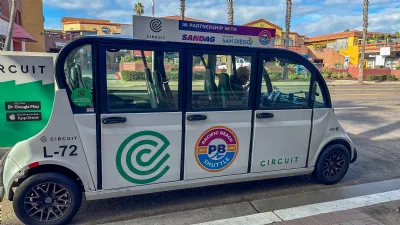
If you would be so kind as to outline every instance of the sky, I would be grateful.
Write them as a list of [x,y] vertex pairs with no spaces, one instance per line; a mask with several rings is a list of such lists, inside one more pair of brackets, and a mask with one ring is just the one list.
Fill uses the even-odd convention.
[[[362,16],[363,0],[293,0],[291,30],[302,35],[312,36],[344,31],[345,29],[358,30],[362,30],[362,25],[363,21]],[[76,17],[100,19],[105,19],[121,23],[131,23],[131,15],[133,15],[133,5],[138,0],[43,0],[44,4],[45,26],[46,29],[61,29],[61,17]],[[263,18],[285,29],[285,20],[286,0],[234,0],[234,25],[240,25],[258,19]],[[369,11],[369,31],[390,32],[400,31],[400,0],[370,0]],[[186,0],[186,16],[214,23],[227,23],[227,0]],[[180,0],[155,0],[155,16],[158,17],[170,15],[179,15],[180,11]],[[140,0],[145,8],[144,16],[151,16],[151,0]]]

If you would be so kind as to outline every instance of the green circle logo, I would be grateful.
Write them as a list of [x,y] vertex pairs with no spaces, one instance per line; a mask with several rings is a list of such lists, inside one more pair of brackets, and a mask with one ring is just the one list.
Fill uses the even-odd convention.
[[92,95],[90,91],[88,89],[84,88],[78,88],[74,90],[71,95],[71,99],[74,104],[80,107],[84,107],[89,106],[92,102]]
[[170,168],[166,163],[170,156],[170,155],[165,152],[170,143],[167,138],[158,132],[150,131],[140,131],[130,136],[122,142],[117,152],[116,159],[116,164],[118,171],[123,178],[131,183],[142,184],[146,184],[154,182],[164,176]]

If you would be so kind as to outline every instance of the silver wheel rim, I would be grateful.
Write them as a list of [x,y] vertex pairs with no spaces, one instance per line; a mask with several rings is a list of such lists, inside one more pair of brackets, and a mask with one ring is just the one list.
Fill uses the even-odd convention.
[[71,195],[68,189],[58,183],[47,182],[37,185],[29,190],[24,199],[24,209],[28,216],[37,221],[44,222],[48,222],[56,220],[65,215],[68,211],[71,205]]
[[343,171],[345,164],[345,159],[344,155],[341,151],[337,151],[337,150],[332,152],[325,157],[323,166],[323,170],[324,176],[330,179],[331,178],[338,176]]

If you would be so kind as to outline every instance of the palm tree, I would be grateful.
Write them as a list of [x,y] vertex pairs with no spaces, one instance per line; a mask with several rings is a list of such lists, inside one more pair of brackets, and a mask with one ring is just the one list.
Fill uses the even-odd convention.
[[234,17],[233,1],[234,0],[227,0],[228,4],[228,24],[233,25]]
[[[290,28],[292,9],[292,0],[286,0],[286,11],[285,26],[286,30],[285,35],[285,48],[288,49],[289,49],[289,44],[290,38],[289,36],[290,32]],[[283,69],[282,78],[285,79],[288,77],[288,65],[286,62]]]
[[364,69],[365,51],[366,40],[368,24],[368,8],[369,0],[364,0],[363,3],[363,27],[362,46],[361,55],[359,65],[359,70],[358,83],[362,84],[363,83]]
[[137,15],[141,16],[144,12],[144,7],[142,3],[140,2],[138,2],[134,4],[134,11]]
[[11,49],[11,45],[13,30],[15,21],[16,9],[16,1],[18,0],[12,0],[11,3],[11,7],[10,18],[8,30],[5,44],[4,49],[6,51],[10,51]]
[[388,33],[384,35],[384,38],[386,42],[390,42],[388,41],[392,38],[391,34]]
[[346,32],[350,31],[350,29],[345,29],[344,32]]
[[291,14],[292,4],[292,0],[286,0],[286,16],[285,23],[286,31],[285,36],[286,34],[285,41],[285,48],[288,49],[289,47],[289,40],[290,40],[289,36],[290,32]]
[[375,33],[374,35],[373,33],[373,38],[377,43],[380,39],[380,34]]
[[180,10],[181,20],[185,20],[185,0],[180,0]]

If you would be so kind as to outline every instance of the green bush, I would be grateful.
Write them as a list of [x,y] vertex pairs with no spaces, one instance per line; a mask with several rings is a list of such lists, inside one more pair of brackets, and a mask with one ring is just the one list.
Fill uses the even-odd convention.
[[205,71],[194,71],[192,75],[192,79],[195,80],[204,80],[205,78]]
[[400,70],[400,65],[395,68],[398,70]]
[[310,76],[307,76],[303,74],[296,75],[295,73],[292,73],[288,75],[288,79],[291,80],[309,80],[310,78]]
[[179,79],[179,71],[169,71],[171,72],[166,72],[167,76],[167,79],[170,81],[178,81]]
[[282,73],[278,72],[270,72],[269,75],[271,81],[275,81],[282,80]]
[[332,73],[331,77],[335,79],[339,78],[339,76],[340,74],[336,72]]
[[391,81],[395,81],[397,80],[396,76],[391,74],[386,74],[388,75],[371,75],[367,76],[367,80],[370,81],[387,81],[387,80]]
[[348,79],[352,78],[351,77],[351,74],[348,72],[343,72],[343,78]]
[[132,71],[124,70],[122,71],[121,72],[121,76],[123,81],[130,81],[145,80],[145,73],[142,71]]
[[339,63],[335,63],[334,66],[335,68],[339,68],[342,69],[343,68],[343,64]]
[[295,80],[299,79],[298,75],[294,74],[289,74],[288,77],[289,80]]
[[395,81],[399,79],[395,76],[397,75],[389,74],[391,75],[387,75],[387,80],[390,81]]
[[325,72],[323,72],[322,75],[324,79],[330,78],[330,74]]
[[122,57],[120,62],[122,63],[127,62],[133,62],[134,60],[134,59],[131,55],[127,55],[127,56]]
[[331,69],[327,68],[324,68],[322,71],[322,73],[327,75],[328,78],[332,77],[333,71],[332,73]]

